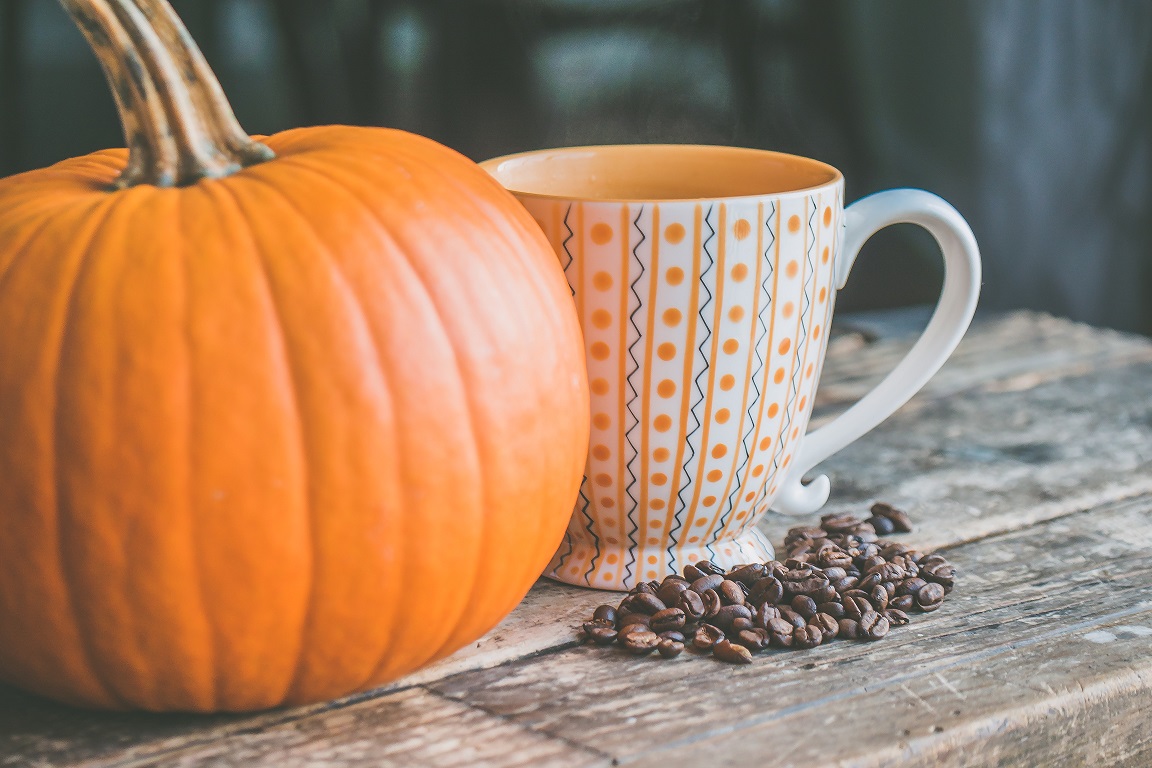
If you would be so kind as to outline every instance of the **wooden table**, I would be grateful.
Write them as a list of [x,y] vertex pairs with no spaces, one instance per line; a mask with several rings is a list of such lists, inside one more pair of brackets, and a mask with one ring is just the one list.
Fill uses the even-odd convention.
[[[1152,342],[1038,315],[1020,313],[981,320],[930,386],[884,426],[825,464],[836,489],[829,510],[861,513],[876,498],[904,507],[921,525],[907,540],[924,550],[943,547],[961,571],[957,588],[938,612],[920,616],[873,645],[838,641],[808,652],[768,653],[739,668],[689,654],[667,662],[579,645],[575,628],[608,595],[542,581],[504,623],[467,650],[390,686],[324,705],[243,716],[108,715],[73,711],[0,687],[0,766],[79,765],[281,766],[380,765],[442,766],[730,765],[866,766],[1152,764],[1152,449]],[[821,390],[820,417],[825,419],[865,391],[911,342],[887,314],[834,339]],[[776,542],[795,521],[770,515],[764,529]]]

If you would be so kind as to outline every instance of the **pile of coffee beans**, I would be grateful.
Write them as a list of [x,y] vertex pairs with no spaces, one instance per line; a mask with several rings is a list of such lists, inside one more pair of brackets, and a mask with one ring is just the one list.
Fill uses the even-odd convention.
[[886,636],[892,627],[910,623],[909,612],[937,610],[954,586],[956,571],[941,554],[924,554],[905,545],[879,538],[894,532],[911,532],[911,522],[904,512],[878,502],[865,521],[850,515],[824,515],[819,527],[791,528],[781,549],[788,554],[784,561],[739,565],[726,572],[707,560],[684,566],[683,575],[638,584],[617,607],[602,604],[583,628],[586,639],[599,646],[615,645],[638,656],[654,653],[672,659],[688,648],[729,663],[750,664],[754,653],[770,648],[809,649],[838,638],[873,642]]

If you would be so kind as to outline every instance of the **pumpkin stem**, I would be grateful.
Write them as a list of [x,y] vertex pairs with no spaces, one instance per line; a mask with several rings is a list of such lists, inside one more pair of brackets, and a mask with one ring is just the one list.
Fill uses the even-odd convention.
[[142,185],[173,187],[191,185],[204,178],[220,178],[275,157],[268,147],[250,138],[240,127],[220,85],[200,51],[167,0],[60,0],[92,47],[108,78],[119,112],[129,150],[128,164],[115,184],[116,189]]

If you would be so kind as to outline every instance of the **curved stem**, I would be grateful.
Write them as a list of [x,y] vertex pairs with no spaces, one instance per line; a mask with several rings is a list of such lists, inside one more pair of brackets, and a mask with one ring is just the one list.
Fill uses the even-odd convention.
[[185,186],[204,178],[219,178],[274,157],[270,149],[248,137],[238,123],[222,89],[203,56],[167,0],[60,0],[88,41],[104,69],[116,101],[129,150],[129,163],[115,184],[119,188],[147,184],[164,187]]

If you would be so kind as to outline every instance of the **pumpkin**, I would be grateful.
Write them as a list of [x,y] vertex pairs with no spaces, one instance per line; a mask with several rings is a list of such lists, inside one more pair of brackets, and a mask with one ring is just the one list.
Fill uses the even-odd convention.
[[205,61],[166,0],[61,0],[96,52],[109,78],[126,132],[128,151],[105,151],[0,181],[0,680],[57,700],[93,708],[195,711],[238,711],[322,700],[380,684],[450,653],[488,631],[522,599],[560,541],[581,478],[588,437],[588,406],[581,336],[564,276],[542,233],[515,200],[472,162],[429,139],[379,128],[323,127],[292,130],[257,142],[242,132]]

